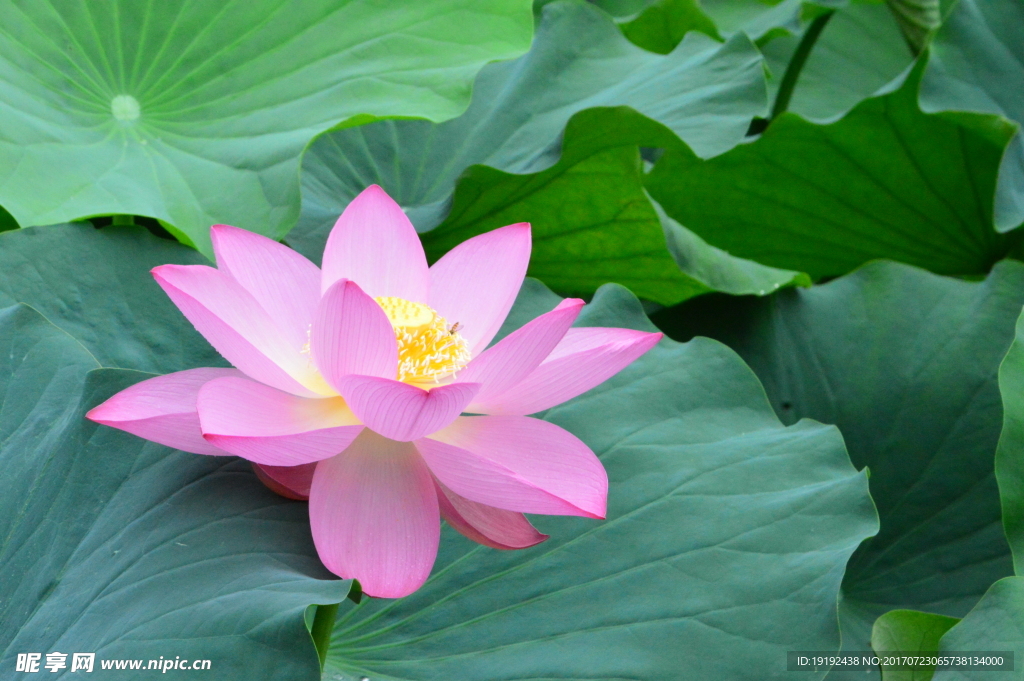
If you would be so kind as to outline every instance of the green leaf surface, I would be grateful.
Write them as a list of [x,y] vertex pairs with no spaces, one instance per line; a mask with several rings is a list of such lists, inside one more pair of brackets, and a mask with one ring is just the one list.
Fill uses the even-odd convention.
[[689,276],[700,282],[709,290],[738,295],[765,295],[787,286],[810,286],[811,282],[807,274],[767,267],[752,261],[735,257],[720,249],[711,246],[666,214],[660,205],[652,201],[665,233],[669,252],[681,270]]
[[[1024,80],[1024,4],[1016,0],[959,0],[945,21],[932,43],[927,67],[922,81],[920,101],[924,111],[974,111],[1001,115],[1014,122],[1019,130],[1024,121],[1024,89],[1020,85]],[[1024,223],[1024,137],[1019,132],[1012,141],[1002,162],[995,202],[995,223],[1002,232],[1012,229]]]
[[101,660],[108,659],[208,659],[217,679],[278,679],[285,681],[319,678],[319,664],[302,615],[309,604],[338,602],[346,596],[350,582],[334,579],[321,565],[312,544],[305,505],[284,500],[262,487],[244,461],[176,452],[86,420],[85,412],[118,390],[149,376],[138,372],[95,368],[97,363],[82,346],[26,305],[0,310],[0,347],[4,361],[0,369],[0,432],[4,436],[0,459],[7,484],[0,505],[0,666],[13,671],[18,652],[95,652],[95,670],[105,678],[138,678],[138,671],[102,671]]
[[941,17],[940,0],[886,0],[886,4],[891,10],[907,42],[915,54],[919,54],[927,45],[933,33],[941,24]]
[[112,0],[96,4],[50,0],[2,0],[0,14],[0,202],[25,226],[55,223],[90,216],[116,213],[151,216],[173,224],[210,255],[209,225],[223,221],[279,239],[295,222],[299,208],[298,168],[301,152],[314,136],[338,124],[385,116],[423,117],[438,121],[458,115],[467,105],[475,72],[488,61],[516,57],[528,48],[532,25],[531,3],[526,0],[458,0],[373,2],[369,0],[311,0],[300,3],[271,0],[216,3],[193,0]]
[[1000,651],[1015,651],[1014,671],[993,671],[979,670],[969,671],[939,670],[934,677],[935,681],[1010,681],[1024,679],[1024,666],[1020,661],[1021,652],[1024,648],[1024,577],[1008,577],[993,584],[979,604],[942,638],[940,645],[940,653],[975,651],[979,652]]
[[800,0],[702,0],[701,4],[703,11],[711,17],[722,34],[728,36],[743,32],[762,46],[774,38],[784,35],[795,35],[801,32],[806,22],[826,10],[847,6],[847,0],[815,0],[811,2]]
[[[651,5],[656,4],[657,0],[588,0],[593,4],[612,16],[618,18],[624,18],[637,15],[641,13]],[[535,0],[535,5],[543,5],[550,4],[553,0]]]
[[0,307],[26,302],[80,342],[103,366],[162,373],[204,366],[227,366],[218,353],[193,329],[148,273],[151,268],[164,264],[210,264],[201,254],[172,241],[155,237],[142,227],[109,227],[98,230],[84,223],[29,228],[0,233]]
[[[667,340],[607,383],[543,415],[581,438],[601,456],[611,478],[607,521],[544,516],[533,519],[552,538],[530,550],[498,551],[474,545],[445,528],[435,573],[421,590],[403,600],[342,604],[328,660],[325,678],[504,680],[537,679],[787,679],[785,651],[798,646],[837,649],[836,596],[847,556],[877,526],[864,475],[851,467],[836,429],[809,421],[783,428],[752,373],[730,350],[712,340],[698,339],[683,345]],[[580,325],[650,327],[636,299],[619,286],[604,287],[581,317]],[[512,316],[518,321],[559,301],[531,281],[523,290]]]
[[[871,640],[873,650],[880,655],[892,653],[900,653],[910,655],[933,655],[939,650],[939,642],[943,635],[960,620],[942,615],[911,610],[892,610],[878,618],[873,625]],[[929,669],[912,669],[882,668],[882,681],[931,681],[935,668],[933,664]]]
[[643,188],[642,164],[636,143],[639,138],[673,144],[673,134],[625,107],[614,109],[592,109],[576,114],[567,126],[561,159],[553,167],[535,174],[512,175],[484,166],[473,166],[461,177],[448,218],[437,228],[422,235],[428,257],[433,260],[470,237],[520,220],[532,223],[534,245],[528,272],[562,294],[588,296],[610,280],[625,285],[640,297],[667,305],[714,290],[738,294],[763,294],[794,283],[809,283],[805,276],[795,272],[778,270],[733,257],[712,247],[668,217],[650,201]]
[[857,551],[847,566],[843,587],[843,639],[846,650],[868,650],[873,620],[891,609],[908,608],[962,617],[994,581],[1011,573],[1011,559],[1002,527],[994,470],[995,451],[1003,419],[996,372],[1013,338],[1014,324],[1024,300],[1024,264],[1001,262],[982,283],[937,276],[899,263],[873,263],[823,286],[783,291],[766,299],[701,299],[655,314],[655,321],[681,339],[698,333],[722,340],[739,352],[760,377],[777,412],[787,424],[806,417],[839,426],[856,467],[869,467],[871,492],[881,518],[881,531]]
[[999,486],[1004,529],[1014,558],[1015,573],[1024,575],[1024,313],[1017,322],[1014,340],[999,369],[998,379],[1003,409],[1003,423],[996,455],[996,474]]
[[808,272],[814,279],[844,274],[869,260],[886,257],[946,274],[982,274],[1007,253],[1012,241],[992,228],[993,194],[1001,155],[1014,129],[996,117],[976,114],[923,114],[917,107],[917,78],[913,74],[898,91],[863,101],[844,118],[830,125],[817,125],[789,112],[777,118],[758,140],[705,162],[682,147],[669,148],[649,175],[645,186],[668,214],[714,246],[772,267]]
[[[910,64],[913,58],[890,11],[882,4],[855,2],[837,10],[816,42],[801,72],[787,110],[817,122],[825,122],[843,115],[861,101],[877,92],[898,77]],[[770,97],[774,99],[783,75],[802,36],[798,35],[784,35],[773,39],[761,47],[772,75],[768,82]]]
[[0,205],[0,232],[19,228],[17,221]]
[[580,0],[546,4],[531,51],[516,61],[489,65],[480,72],[469,109],[459,118],[440,124],[418,121],[385,121],[324,134],[312,145],[303,160],[303,209],[298,226],[288,235],[288,244],[318,262],[329,230],[346,205],[366,186],[379,183],[404,209],[421,232],[444,221],[457,180],[468,167],[482,164],[507,173],[535,173],[551,166],[559,159],[561,134],[572,115],[589,108],[627,106],[669,129],[703,156],[724,152],[742,140],[752,117],[765,113],[766,101],[761,55],[744,35],[721,44],[701,34],[691,33],[671,54],[663,56],[643,51],[625,39],[609,15]]
[[698,0],[657,0],[637,16],[620,25],[622,32],[631,42],[644,49],[661,54],[668,54],[678,45],[689,31],[698,31],[716,39],[722,39],[713,21],[703,10]]
[[[884,4],[855,2],[838,7],[825,30],[816,41],[802,69],[788,109],[812,120],[825,121],[838,117],[900,76],[914,58],[893,14]],[[756,37],[764,34],[759,42],[771,75],[768,81],[770,99],[774,99],[781,80],[808,24],[800,17],[813,14],[808,6],[801,12],[798,3],[784,3],[775,8],[755,0],[697,3],[693,0],[657,0],[637,16],[620,25],[623,33],[634,43],[648,50],[664,54],[674,48],[688,31],[695,30],[719,38],[718,29],[705,8],[719,18],[726,33],[731,34],[744,29]],[[748,16],[747,20],[737,23],[737,16]]]

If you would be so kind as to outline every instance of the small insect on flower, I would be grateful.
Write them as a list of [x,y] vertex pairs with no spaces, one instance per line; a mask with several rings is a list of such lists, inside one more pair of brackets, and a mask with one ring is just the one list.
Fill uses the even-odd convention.
[[497,549],[522,549],[545,540],[523,513],[604,517],[609,483],[603,465],[585,444],[561,427],[530,416],[579,395],[619,372],[658,342],[661,334],[614,328],[571,328],[585,303],[570,298],[492,345],[524,280],[531,249],[530,225],[514,224],[468,239],[429,268],[418,236],[402,209],[380,188],[372,185],[349,204],[334,226],[324,252],[322,270],[281,243],[234,227],[217,225],[210,230],[218,267],[166,265],[153,269],[154,278],[190,322],[234,368],[193,369],[149,379],[122,391],[88,413],[90,419],[177,449],[207,455],[233,454],[250,460],[266,486],[290,498],[308,499],[312,535],[321,560],[335,575],[359,579],[367,595],[398,598],[414,591],[428,578],[438,550],[441,516],[468,538]]

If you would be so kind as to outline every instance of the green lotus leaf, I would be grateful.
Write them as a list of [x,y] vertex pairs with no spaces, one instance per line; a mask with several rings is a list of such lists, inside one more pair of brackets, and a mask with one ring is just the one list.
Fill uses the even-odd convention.
[[175,242],[155,237],[143,228],[111,226],[98,230],[86,224],[66,224],[0,232],[0,307],[26,302],[77,340],[104,366],[162,373],[205,366],[226,366],[225,361],[190,325],[154,281],[148,270],[161,264],[211,264],[200,254]]
[[633,43],[647,50],[661,54],[667,54],[673,50],[689,31],[698,31],[716,39],[722,39],[714,22],[704,11],[698,0],[656,0],[631,20],[621,24],[622,33]]
[[1015,338],[999,369],[999,381],[1003,410],[1003,425],[996,455],[996,472],[1001,499],[1003,524],[1014,558],[1015,573],[1024,573],[1024,314],[1017,322]]
[[[777,412],[786,424],[804,417],[839,426],[855,466],[870,469],[870,488],[881,518],[881,531],[856,551],[845,571],[841,609],[844,647],[848,650],[868,651],[872,625],[878,616],[892,609],[916,609],[954,617],[964,617],[993,582],[1012,573],[1010,552],[1003,530],[994,470],[995,451],[1003,421],[996,372],[1013,339],[1014,324],[1024,302],[1024,264],[1006,260],[981,283],[943,277],[897,263],[873,263],[823,286],[783,291],[766,299],[699,299],[656,315],[657,322],[681,339],[696,334],[718,338],[737,350],[760,377]],[[864,672],[853,672],[850,678],[864,678]]]
[[[971,111],[998,114],[1014,122],[1018,130],[1024,122],[1024,90],[1019,86],[1024,78],[1024,6],[1015,0],[958,0],[932,42],[927,68],[922,81],[920,101],[924,111]],[[1024,138],[1018,131],[1002,160],[995,201],[995,223],[1002,232],[1015,228],[1024,222]]]
[[[649,7],[657,3],[659,0],[590,0],[595,6],[599,7],[610,15],[619,19],[634,16],[639,14]],[[535,0],[535,7],[542,7],[556,0]]]
[[667,144],[675,143],[672,133],[626,107],[614,109],[592,109],[576,114],[567,126],[561,158],[553,167],[535,174],[510,174],[484,166],[473,166],[461,177],[448,218],[439,227],[422,235],[427,254],[433,261],[471,236],[522,220],[532,223],[534,247],[528,272],[562,294],[589,296],[609,280],[628,286],[637,296],[668,305],[710,291],[763,295],[792,284],[811,284],[804,274],[771,268],[732,256],[711,246],[664,214],[643,190],[642,165],[637,143],[641,139]]
[[[836,10],[816,42],[801,71],[787,110],[817,122],[828,122],[846,113],[858,103],[882,90],[899,77],[912,62],[913,57],[890,10],[883,4],[855,2]],[[772,75],[767,83],[773,100],[791,57],[803,35],[799,34],[778,36],[761,47]]]
[[940,0],[886,0],[886,4],[891,10],[907,42],[917,55],[925,48],[934,32],[941,24]]
[[[826,121],[841,115],[900,76],[914,58],[893,14],[884,4],[857,2],[834,7],[834,14],[818,38],[801,70],[788,110],[817,121]],[[798,3],[785,3],[774,8],[757,0],[699,3],[694,0],[657,0],[638,15],[621,24],[622,31],[632,42],[648,50],[664,54],[670,52],[688,31],[695,30],[720,39],[718,29],[705,9],[719,17],[727,35],[743,29],[757,37],[771,75],[768,81],[770,97],[774,99],[782,78],[809,23],[800,18],[814,14],[807,5],[801,13]],[[775,24],[758,25],[763,15],[773,20]],[[735,23],[738,16],[748,17],[745,22]]]
[[0,232],[19,228],[17,221],[0,205]]
[[[955,618],[912,610],[894,610],[886,613],[876,620],[872,629],[871,643],[873,648],[879,655],[895,653],[905,654],[909,656],[922,655],[934,655],[939,649],[939,642],[943,635],[960,620]],[[932,665],[930,669],[902,669],[882,666],[882,681],[931,681],[936,666]]]
[[312,259],[318,260],[331,227],[348,202],[366,186],[377,183],[403,206],[420,232],[435,227],[445,219],[458,178],[469,166],[484,165],[508,173],[536,173],[553,165],[559,159],[559,140],[569,119],[582,110],[597,107],[628,106],[683,138],[700,156],[720,153],[742,141],[752,117],[765,113],[766,101],[761,55],[742,34],[722,45],[701,34],[692,33],[669,55],[652,54],[630,44],[607,14],[583,1],[557,1],[545,6],[531,51],[516,61],[488,65],[479,73],[469,109],[460,117],[438,125],[424,121],[384,121],[328,133],[317,140],[303,158],[303,203],[301,219],[286,241]]
[[467,105],[475,72],[488,61],[516,57],[528,48],[533,23],[527,0],[443,0],[427,3],[405,0],[381,4],[367,0],[311,0],[298,3],[270,0],[219,3],[190,0],[111,0],[97,4],[48,0],[2,0],[0,8],[0,202],[24,226],[56,223],[88,216],[121,213],[150,216],[170,223],[209,256],[209,226],[222,221],[279,239],[293,225],[299,212],[298,159],[311,138],[332,127],[389,116],[418,117],[440,120],[457,116]]
[[939,653],[1015,651],[1013,672],[996,672],[979,669],[970,671],[940,670],[934,676],[935,681],[981,681],[997,679],[1021,679],[1024,675],[1019,658],[1020,652],[1024,647],[1024,577],[1008,577],[993,584],[978,605],[958,624],[942,637]]
[[706,14],[711,17],[721,34],[727,36],[731,36],[737,33],[744,33],[761,45],[780,36],[800,34],[806,22],[825,11],[846,6],[848,0],[783,0],[776,2],[763,2],[759,0],[702,0],[701,7]]
[[257,669],[261,679],[319,679],[319,661],[303,619],[309,604],[338,602],[346,597],[351,583],[332,578],[319,561],[310,536],[305,505],[286,501],[263,488],[245,463],[228,457],[207,457],[173,451],[86,420],[85,412],[117,391],[150,375],[118,369],[98,369],[96,360],[84,347],[29,307],[22,305],[0,310],[0,348],[5,359],[0,369],[0,424],[5,490],[0,501],[0,665],[14,671],[17,653],[49,653],[95,652],[94,670],[107,678],[138,678],[139,672],[102,670],[102,660],[208,660],[217,679],[251,679]]
[[[756,378],[734,353],[715,341],[698,339],[686,344],[665,341],[613,379],[578,398],[546,412],[543,417],[578,435],[600,455],[610,475],[609,514],[605,522],[563,516],[533,519],[551,538],[538,546],[521,551],[499,551],[475,545],[444,529],[438,561],[431,579],[415,594],[397,601],[365,600],[358,606],[342,604],[324,674],[329,678],[502,680],[525,679],[644,679],[648,681],[785,677],[786,651],[804,646],[837,649],[836,596],[846,558],[877,526],[864,475],[852,469],[837,430],[808,420],[785,428],[773,413]],[[620,286],[603,287],[581,317],[580,325],[651,328],[636,299]],[[535,282],[527,282],[504,332],[540,310],[550,309],[560,300]]]
[[758,140],[705,162],[681,146],[669,148],[647,177],[646,187],[667,213],[713,246],[772,267],[808,272],[814,279],[841,275],[874,258],[889,258],[946,274],[982,274],[1009,251],[1013,242],[992,228],[993,197],[1000,159],[1015,129],[1002,119],[982,114],[923,114],[917,104],[918,70],[896,91],[866,100],[836,123],[817,125],[789,112],[777,118]]

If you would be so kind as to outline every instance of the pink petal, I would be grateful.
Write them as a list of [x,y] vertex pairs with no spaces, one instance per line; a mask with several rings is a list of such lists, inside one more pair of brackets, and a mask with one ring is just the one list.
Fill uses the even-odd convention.
[[461,417],[448,427],[416,441],[416,446],[439,481],[457,493],[473,501],[512,511],[558,515],[579,515],[603,519],[605,514],[608,484],[607,475],[600,461],[582,441],[556,425],[537,419],[515,416],[494,417]]
[[317,367],[329,384],[337,390],[343,377],[354,374],[393,378],[397,375],[398,352],[395,332],[383,309],[354,282],[342,279],[330,287],[321,300],[313,326],[310,344],[312,355]]
[[302,398],[240,377],[227,377],[208,382],[199,391],[197,406],[203,434],[207,441],[226,451],[254,462],[274,466],[294,466],[328,458],[337,454],[349,446],[363,428],[341,398]]
[[316,395],[301,383],[313,372],[309,358],[296,351],[256,299],[229,275],[207,266],[162,265],[151,270],[155,279],[183,314],[219,353],[233,365],[255,380],[300,395]]
[[[584,305],[584,301],[577,299],[565,299],[553,310],[538,317],[512,333],[471,361],[467,368],[458,375],[460,381],[481,383],[482,388],[473,401],[485,403],[510,388],[527,376],[545,360],[569,329]],[[473,411],[471,404],[468,411]]]
[[456,383],[435,387],[428,391],[415,386],[394,380],[369,376],[353,376],[344,377],[340,383],[340,391],[355,414],[366,426],[385,437],[399,441],[411,441],[433,432],[450,424],[473,398],[479,389],[479,384],[469,383]]
[[349,204],[337,221],[328,238],[323,257],[322,292],[341,279],[356,281],[371,297],[392,296],[423,303],[427,302],[430,280],[427,263],[421,242],[413,226],[399,205],[377,185],[371,185]]
[[438,491],[437,495],[441,516],[459,533],[476,542],[493,548],[506,550],[527,548],[544,541],[549,537],[537,531],[523,514],[496,508],[471,501],[454,493],[435,479]]
[[619,328],[575,328],[569,330],[550,356],[526,378],[500,395],[488,396],[486,400],[478,399],[467,410],[475,413],[509,415],[523,415],[536,413],[557,405],[579,395],[609,379],[656,345],[663,335]]
[[286,498],[303,501],[308,500],[314,472],[317,464],[311,463],[295,466],[269,466],[252,463],[252,469],[263,484],[276,493]]
[[317,463],[309,498],[310,525],[317,550],[325,566],[340,577],[359,579],[364,592],[375,597],[397,598],[410,594],[425,582],[431,571],[438,548],[440,527],[437,494],[429,471],[412,444],[391,441],[366,429],[343,454]]
[[90,420],[123,430],[148,440],[187,452],[210,455],[227,455],[227,453],[208,442],[202,437],[196,403],[199,390],[208,381],[225,377],[243,375],[238,370],[221,368],[198,368],[159,376],[143,381],[121,391],[87,413]]
[[483,351],[502,325],[519,291],[526,273],[531,249],[531,236],[529,223],[521,223],[508,226],[471,238],[452,249],[430,268],[431,284],[430,305],[451,324],[460,323],[460,333],[467,341],[474,356]]
[[320,297],[320,270],[303,256],[284,245],[264,236],[228,225],[214,225],[211,230],[211,238],[219,269],[227,273],[238,282],[256,299],[278,326],[294,350],[300,352],[309,341],[308,334]]

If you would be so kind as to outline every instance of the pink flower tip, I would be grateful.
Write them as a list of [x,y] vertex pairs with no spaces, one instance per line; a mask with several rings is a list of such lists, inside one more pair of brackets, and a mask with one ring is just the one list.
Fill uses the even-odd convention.
[[101,415],[103,410],[104,405],[101,404],[88,411],[85,418],[97,423],[106,424],[106,422]]
[[494,232],[509,231],[521,231],[532,235],[532,230],[531,223],[525,222],[520,223],[515,223],[493,230]]
[[165,281],[166,279],[165,273],[173,271],[181,266],[170,264],[165,264],[154,267],[150,271],[152,276],[159,281]]

